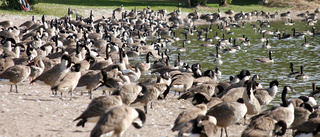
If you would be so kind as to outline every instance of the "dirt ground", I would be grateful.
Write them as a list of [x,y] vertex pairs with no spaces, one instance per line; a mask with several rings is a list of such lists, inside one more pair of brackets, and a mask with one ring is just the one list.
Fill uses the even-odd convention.
[[[50,86],[30,85],[28,80],[18,85],[19,93],[9,93],[10,87],[9,85],[0,85],[0,137],[11,137],[15,136],[34,137],[48,137],[55,136],[76,137],[89,136],[95,124],[86,124],[84,128],[80,127],[76,127],[76,122],[72,121],[84,111],[91,100],[89,98],[86,94],[82,96],[76,94],[72,100],[69,100],[69,95],[65,95],[65,99],[61,100],[56,96],[51,96]],[[153,108],[148,111],[146,124],[140,129],[135,129],[132,125],[124,134],[125,137],[135,137],[139,136],[144,137],[155,137],[176,136],[178,132],[173,132],[170,130],[173,126],[173,122],[180,112],[192,106],[191,101],[177,100],[177,96],[172,95],[174,94],[170,94],[165,100],[158,100],[153,103]],[[0,15],[0,21],[7,20],[15,20],[14,25],[18,25],[32,18],[28,16],[20,17],[22,16]],[[246,126],[242,124],[238,124],[228,127],[229,136],[239,137]],[[95,97],[101,95],[101,91],[96,91],[93,93]],[[101,11],[100,14],[104,14],[109,11]],[[286,135],[289,136],[292,134],[288,131]],[[141,105],[139,108],[144,109]]]

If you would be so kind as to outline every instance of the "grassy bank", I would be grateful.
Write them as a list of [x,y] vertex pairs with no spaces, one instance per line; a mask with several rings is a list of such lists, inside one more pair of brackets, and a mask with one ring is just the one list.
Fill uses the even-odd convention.
[[[161,9],[166,9],[170,12],[178,8],[178,3],[181,3],[182,11],[185,12],[192,12],[195,10],[192,8],[186,8],[186,0],[159,0],[155,1],[151,0],[53,0],[43,0],[39,3],[34,6],[32,11],[28,12],[17,10],[9,10],[2,7],[0,9],[0,15],[16,14],[21,15],[38,15],[47,14],[45,15],[59,16],[57,17],[64,16],[67,12],[67,8],[70,7],[77,10],[79,14],[85,14],[82,12],[84,9],[101,10],[111,10],[116,8],[123,4],[126,10],[130,10],[134,8],[141,9],[146,8],[148,5],[152,9],[156,10]],[[222,7],[221,10],[224,11],[231,9],[238,12],[241,11],[247,12],[256,10],[258,11],[262,10],[271,12],[276,11],[287,10],[287,8],[272,8],[259,5],[257,0],[249,1],[234,0],[232,4],[228,7]],[[219,7],[218,2],[215,0],[211,1],[209,0],[207,4],[208,7],[198,9],[199,12],[206,12],[204,13],[212,12],[216,12]]]

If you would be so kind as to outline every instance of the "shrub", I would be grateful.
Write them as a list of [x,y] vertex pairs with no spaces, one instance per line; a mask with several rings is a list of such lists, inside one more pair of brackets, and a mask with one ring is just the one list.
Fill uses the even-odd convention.
[[193,7],[198,6],[198,5],[205,6],[206,6],[207,0],[190,0],[192,8]]
[[[18,1],[19,0],[0,0],[2,1],[2,5],[0,6],[12,9],[21,9],[20,4]],[[32,6],[40,2],[42,0],[27,0],[30,6]]]

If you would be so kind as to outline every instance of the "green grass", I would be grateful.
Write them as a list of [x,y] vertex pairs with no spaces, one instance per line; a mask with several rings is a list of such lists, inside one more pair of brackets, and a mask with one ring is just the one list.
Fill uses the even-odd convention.
[[[170,12],[178,8],[178,3],[181,3],[182,11],[185,12],[192,12],[195,10],[191,8],[184,8],[187,7],[186,2],[188,0],[156,0],[158,1],[152,0],[43,0],[39,3],[34,6],[32,11],[28,12],[23,11],[19,10],[9,10],[2,7],[0,9],[0,15],[16,14],[21,15],[40,15],[44,14],[49,15],[56,16],[60,17],[66,15],[68,6],[78,10],[80,14],[85,9],[90,9],[94,10],[103,9],[114,9],[122,5],[125,7],[125,10],[130,10],[136,7],[139,10],[147,7],[148,5],[152,9],[156,10],[161,9],[166,9]],[[244,11],[242,12],[255,11],[253,10],[261,11],[261,10],[273,12],[276,11],[282,11],[288,9],[280,8],[273,8],[262,6],[257,4],[259,0],[252,0],[248,1],[240,0],[233,0],[233,4],[228,7],[221,7],[222,12],[231,9],[237,12]],[[199,12],[209,13],[216,12],[219,7],[217,0],[215,1],[211,1],[207,3],[208,8],[198,9]]]

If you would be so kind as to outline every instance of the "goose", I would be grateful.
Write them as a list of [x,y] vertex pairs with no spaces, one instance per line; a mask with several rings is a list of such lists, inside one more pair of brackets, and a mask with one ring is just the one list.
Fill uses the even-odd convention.
[[121,99],[120,96],[99,96],[99,97],[92,99],[87,108],[82,112],[80,116],[73,120],[74,121],[81,120],[75,125],[84,127],[86,122],[93,123],[99,122],[98,121],[100,117],[107,109],[112,107],[114,106],[121,105],[123,104]]
[[106,49],[106,56],[105,60],[94,63],[90,68],[92,70],[101,70],[101,69],[105,68],[110,65],[114,63],[113,62],[110,56],[109,52],[110,44],[107,44]]
[[226,13],[224,14],[230,15],[234,14],[234,11],[233,10],[229,10],[224,12]]
[[288,75],[289,78],[294,77],[300,73],[296,71],[293,71],[293,63],[290,63],[290,69],[291,71]]
[[10,58],[6,57],[2,57],[1,59],[0,57],[0,72],[2,72],[6,70],[8,68],[15,65],[13,60]]
[[310,47],[310,44],[307,42],[307,38],[305,36],[304,40],[305,38],[305,42],[302,44],[300,45],[303,47]]
[[268,105],[272,100],[275,96],[278,91],[279,82],[276,80],[275,80],[271,82],[270,81],[269,88],[265,89],[257,89],[254,91],[254,95],[257,99],[259,101],[260,105]]
[[186,42],[185,39],[182,44],[183,44],[181,48],[180,46],[178,49],[179,52],[185,52],[186,50],[185,46]]
[[172,80],[170,85],[167,89],[163,94],[163,98],[165,98],[167,95],[169,93],[170,89],[176,91],[185,93],[188,89],[192,87],[194,77],[187,73],[186,74],[180,73],[182,74],[177,74],[172,76]]
[[217,120],[217,126],[222,127],[221,130],[221,137],[222,135],[223,128],[225,129],[225,133],[227,137],[228,137],[227,131],[227,127],[234,124],[244,117],[244,116],[247,112],[247,109],[243,99],[241,98],[240,98],[236,101],[238,102],[224,102],[217,105],[213,107],[208,110],[206,115],[212,116],[216,118]]
[[146,56],[146,62],[144,63],[139,64],[139,66],[138,66],[141,71],[148,71],[149,70],[151,66],[149,58],[151,55],[153,56],[152,52],[148,52]]
[[100,116],[100,118],[95,126],[92,130],[90,134],[90,137],[100,137],[100,136],[105,134],[109,136],[120,136],[130,127],[131,123],[135,128],[140,129],[144,124],[146,120],[146,116],[142,110],[133,108],[125,105],[119,105],[121,106],[116,106],[109,109],[104,112],[105,113]]
[[[298,125],[291,127],[291,129],[296,130],[298,130],[293,134],[297,136],[300,134],[307,133],[311,133],[315,131],[317,128],[317,133],[314,134],[317,134],[319,130],[320,120],[319,118],[311,118],[313,119],[309,119],[309,120],[302,123]],[[309,135],[312,136],[314,135]]]
[[263,33],[263,37],[262,38],[258,38],[258,41],[263,43],[264,42],[268,40],[265,38],[265,33]]
[[282,101],[282,105],[278,107],[274,107],[270,109],[264,111],[260,113],[260,114],[253,117],[252,116],[252,120],[257,119],[257,118],[267,116],[272,118],[277,121],[283,120],[287,125],[287,127],[290,127],[294,120],[294,108],[293,104],[288,101],[286,95],[287,97],[287,93],[292,92],[294,91],[292,87],[286,85],[283,90],[282,93],[281,97]]
[[32,65],[30,66],[31,70],[31,72],[29,76],[30,77],[30,81],[31,81],[40,75],[41,75],[45,68],[45,64],[43,62],[41,57],[35,57],[37,58],[33,59],[34,65]]
[[6,29],[10,27],[10,25],[11,27],[13,23],[9,20],[4,20],[6,21],[1,21],[0,24],[0,26]]
[[280,14],[280,17],[285,18],[285,17],[288,18],[290,17],[290,11],[283,13]]
[[189,38],[188,40],[188,36],[187,33],[183,33],[185,32],[181,33],[181,35],[182,33],[185,37],[184,41],[188,44],[192,43],[191,42]]
[[211,137],[216,136],[218,131],[218,126],[217,128],[216,123],[217,121],[215,117],[204,115],[199,114],[196,118],[191,120],[186,123],[184,127],[181,128],[178,134],[178,137],[189,136],[187,135],[194,136],[206,136]]
[[178,57],[176,61],[175,59],[174,66],[176,66],[178,67],[183,66],[183,61],[181,59],[181,55],[182,54],[178,53]]
[[278,122],[273,119],[269,117],[261,117],[261,118],[251,121],[250,123],[244,131],[242,132],[241,137],[256,137],[261,136],[266,137],[281,136],[285,134],[287,129],[287,126],[285,122],[281,120],[279,121]]
[[279,40],[283,39],[287,39],[290,38],[291,35],[289,34],[283,33],[282,37],[280,33],[278,34],[277,35],[277,36]]
[[31,68],[29,66],[21,65],[15,65],[8,68],[3,72],[0,75],[0,84],[6,84],[11,85],[10,90],[10,92],[14,92],[13,91],[12,85],[15,85],[16,91],[17,94],[18,92],[17,84],[21,83],[22,82],[29,77],[29,76],[31,72]]
[[272,55],[273,51],[271,49],[269,52],[269,58],[254,58],[253,60],[263,63],[273,63],[274,61],[272,57]]
[[205,115],[207,112],[207,106],[204,104],[200,104],[198,105],[197,105],[186,110],[180,113],[176,119],[175,119],[173,128],[171,129],[174,133],[174,131],[178,131],[183,127],[184,127],[186,123],[190,120],[194,119],[200,114]]
[[146,86],[140,83],[126,83],[118,89],[112,92],[112,95],[120,95],[120,96],[122,100],[125,105],[129,105],[135,101],[140,93],[146,93],[147,91],[147,90]]
[[81,71],[80,73],[81,66],[80,64],[76,64],[72,66],[69,72],[68,72],[51,87],[51,90],[57,92],[61,92],[61,98],[60,98],[62,101],[62,93],[65,92],[69,93],[71,94],[70,99],[71,101],[72,97],[73,91],[77,85],[79,80],[81,76]]
[[247,108],[247,112],[246,114],[250,115],[254,115],[259,113],[261,110],[261,106],[258,100],[253,93],[253,91],[256,87],[255,83],[251,80],[250,79],[247,83],[246,91],[243,92],[243,96],[241,97],[245,100],[244,101]]
[[262,46],[263,49],[270,49],[271,47],[271,45],[269,43],[269,38],[268,40],[267,38],[266,43],[265,42]]
[[152,110],[152,102],[153,102],[157,99],[160,94],[161,93],[166,90],[167,86],[166,83],[160,83],[160,81],[157,81],[157,83],[150,85],[146,86],[147,88],[147,90],[142,92],[142,95],[138,95],[137,99],[130,105],[132,106],[136,104],[134,103],[143,103],[144,105],[144,110],[147,115],[148,105],[150,102],[150,107]]
[[123,74],[129,77],[130,81],[135,82],[139,80],[141,76],[141,72],[139,68],[139,66],[141,63],[142,62],[137,62],[139,63],[136,63],[135,67],[135,71],[133,71],[130,69],[124,70],[121,72],[125,73]]
[[295,116],[293,123],[291,125],[292,127],[300,124],[306,121],[308,121],[310,115],[313,111],[313,109],[311,105],[307,103],[302,103],[301,105],[294,108],[294,118]]
[[63,55],[61,58],[61,63],[54,66],[50,69],[46,71],[45,71],[40,75],[30,82],[31,83],[35,83],[33,82],[43,85],[48,85],[52,87],[55,83],[60,77],[61,76],[68,72],[71,65],[71,57],[68,55]]
[[195,78],[193,82],[194,85],[207,84],[214,84],[218,83],[217,76],[213,70],[206,70],[201,77]]
[[84,74],[81,76],[75,89],[73,90],[76,91],[80,91],[82,92],[84,90],[88,90],[90,100],[91,98],[92,100],[92,90],[97,87],[100,83],[100,79],[102,79],[102,75],[100,71],[90,70],[88,71]]
[[193,98],[195,94],[198,94],[199,93],[203,95],[203,96],[207,96],[210,97],[216,94],[216,86],[213,84],[202,84],[197,86],[196,86],[189,89],[187,93],[185,93],[178,98],[178,100],[182,99]]
[[301,66],[300,69],[300,74],[299,74],[294,78],[298,80],[308,81],[308,75],[304,73],[304,66]]

